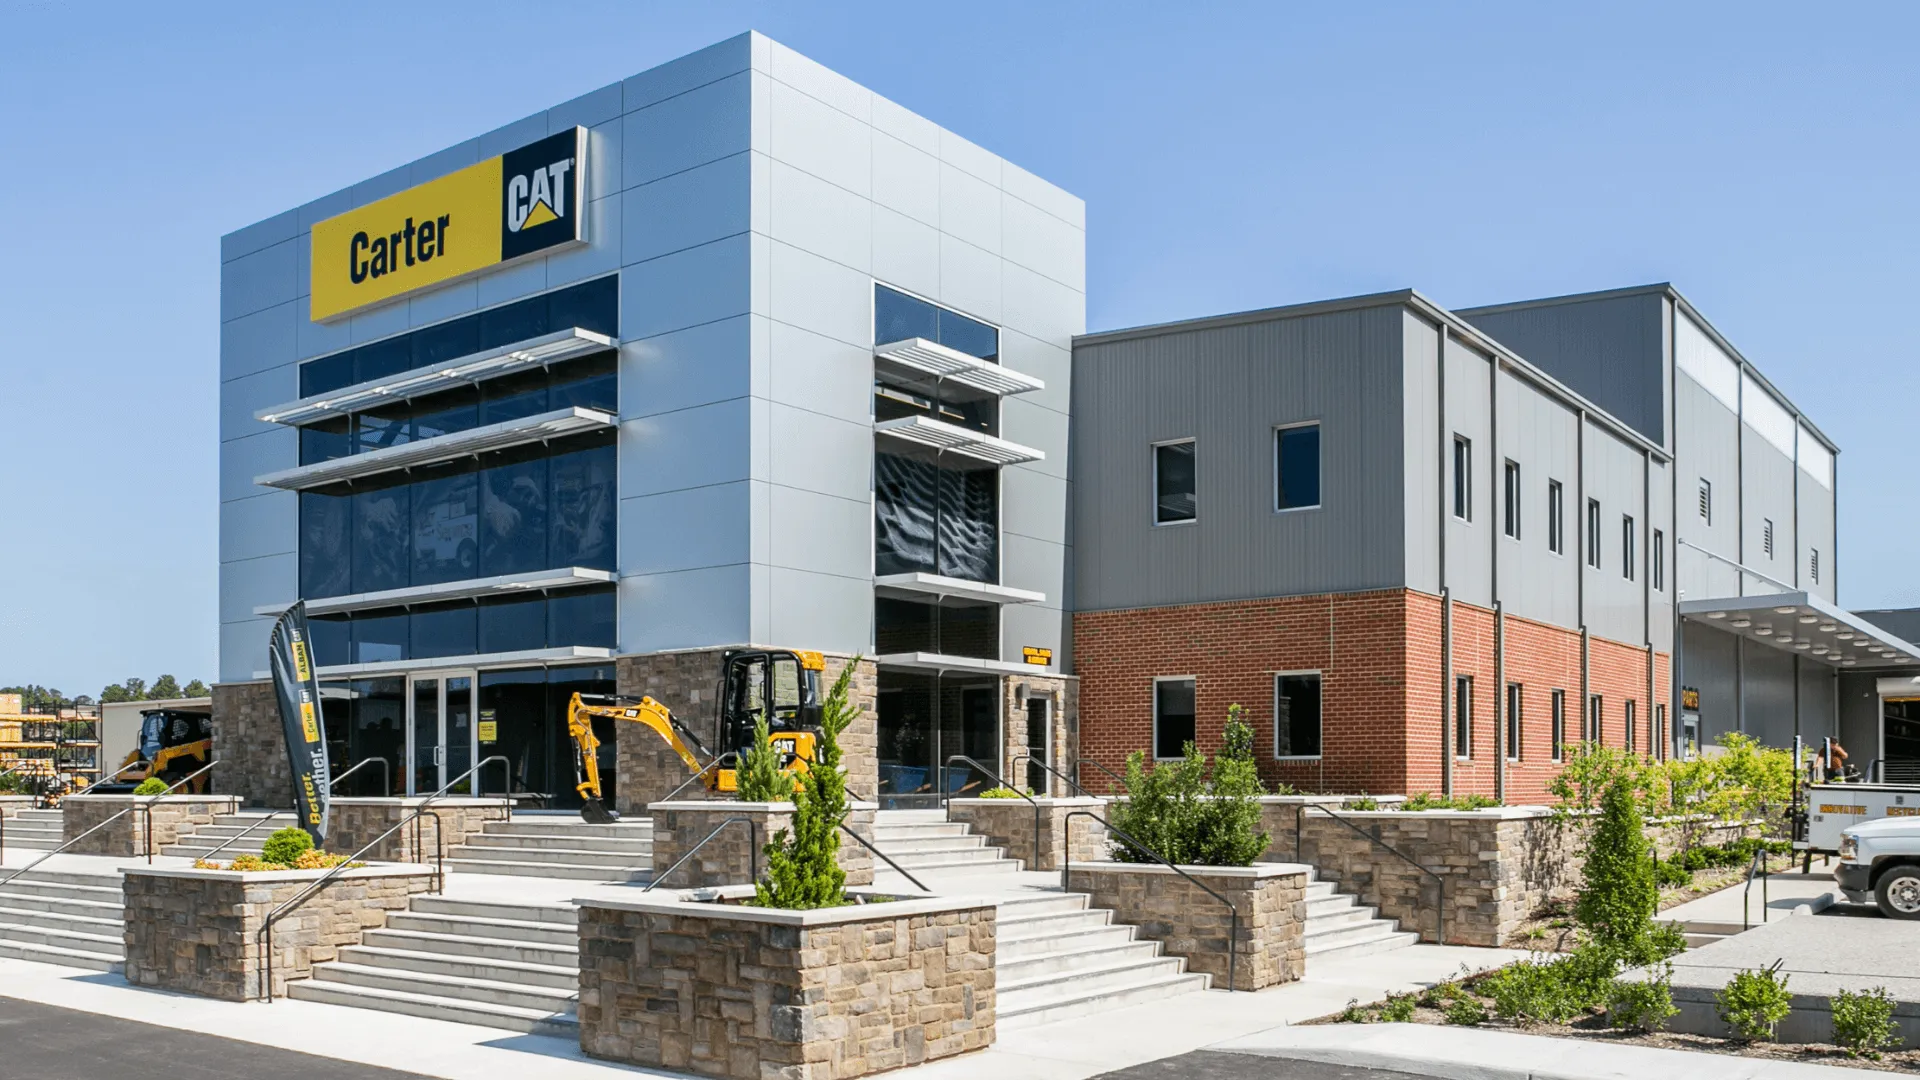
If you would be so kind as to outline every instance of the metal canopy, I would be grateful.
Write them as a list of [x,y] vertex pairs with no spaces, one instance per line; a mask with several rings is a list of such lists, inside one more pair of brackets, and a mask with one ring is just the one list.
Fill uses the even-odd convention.
[[453,460],[487,452],[615,426],[616,418],[608,412],[582,407],[573,407],[316,463],[255,477],[255,484],[291,490],[305,490],[345,480],[359,479],[389,471]]
[[877,423],[875,429],[877,435],[941,452],[970,458],[987,465],[1000,466],[1045,459],[1042,451],[960,426],[922,416],[910,416]]
[[876,591],[883,595],[897,596],[924,601],[930,597],[937,602],[953,601],[965,604],[1012,604],[1045,602],[1044,592],[1021,589],[922,572],[911,572],[875,577]]
[[1046,386],[1042,380],[991,361],[984,360],[922,338],[911,338],[875,347],[874,353],[876,373],[918,388],[941,390],[944,397],[956,400],[986,397],[999,397],[1042,389]]
[[1920,663],[1920,649],[1820,597],[1804,592],[1782,593],[1683,601],[1679,605],[1682,618],[1836,667],[1897,667]]
[[1013,662],[922,652],[877,655],[874,659],[879,667],[940,673],[967,674],[996,674],[1045,676],[1053,674],[1052,667]]
[[[306,601],[308,615],[317,615],[389,607],[409,606],[455,600],[556,590],[613,582],[616,576],[610,571],[581,567],[561,568],[322,598]],[[277,616],[293,604],[289,602],[254,607],[254,615]]]
[[300,425],[389,402],[416,397],[534,367],[549,365],[605,351],[615,346],[612,337],[575,327],[432,365],[417,368],[260,410],[254,416],[263,422]]
[[[536,664],[613,658],[613,649],[597,646],[563,646],[543,649],[359,663],[316,667],[315,672],[321,679],[335,680],[452,668],[485,670]],[[254,671],[254,679],[267,679],[271,673],[264,671]]]

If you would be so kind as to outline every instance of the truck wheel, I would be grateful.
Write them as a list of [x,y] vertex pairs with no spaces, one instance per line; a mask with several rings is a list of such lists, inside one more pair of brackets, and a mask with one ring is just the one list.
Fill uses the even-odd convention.
[[1900,866],[1889,870],[1878,883],[1875,890],[1876,903],[1882,914],[1891,919],[1920,920],[1920,866]]

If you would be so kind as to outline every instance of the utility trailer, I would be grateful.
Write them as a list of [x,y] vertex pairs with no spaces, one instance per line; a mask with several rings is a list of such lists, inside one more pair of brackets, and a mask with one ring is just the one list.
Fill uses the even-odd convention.
[[1794,843],[1795,848],[1825,855],[1839,855],[1843,831],[1851,826],[1883,818],[1920,817],[1920,785],[1868,783],[1815,783],[1801,788],[1806,825]]

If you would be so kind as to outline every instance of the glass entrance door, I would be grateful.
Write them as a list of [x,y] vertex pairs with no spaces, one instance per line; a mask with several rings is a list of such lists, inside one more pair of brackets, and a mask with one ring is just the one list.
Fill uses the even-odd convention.
[[1051,747],[1050,701],[1045,698],[1029,698],[1026,702],[1026,743],[1029,753],[1026,781],[1029,790],[1036,794],[1051,794],[1052,776],[1043,766],[1053,766]]
[[[476,741],[474,737],[475,695],[477,680],[472,670],[422,673],[408,677],[408,768],[406,794],[429,796],[470,771],[476,760]],[[460,783],[460,791],[474,791],[471,775]]]

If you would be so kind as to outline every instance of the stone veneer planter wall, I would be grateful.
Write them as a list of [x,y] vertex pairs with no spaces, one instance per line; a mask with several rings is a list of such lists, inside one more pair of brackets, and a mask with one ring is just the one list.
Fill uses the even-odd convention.
[[1074,863],[1107,859],[1107,828],[1099,821],[1085,816],[1069,817],[1074,811],[1090,810],[1104,818],[1108,817],[1107,800],[1097,797],[1048,798],[1036,798],[1040,825],[1039,850],[1035,852],[1036,805],[1023,799],[952,798],[947,809],[952,821],[965,822],[976,832],[986,837],[989,845],[1005,849],[1007,857],[1021,862],[1027,870],[1060,870],[1061,852],[1065,849]]
[[[240,800],[234,795],[193,795],[141,796],[117,794],[113,795],[72,795],[61,800],[63,844],[84,837],[67,852],[74,854],[121,856],[144,856],[148,850],[147,830],[151,823],[153,852],[157,854],[162,848],[211,823],[217,815],[236,812]],[[151,807],[151,816],[145,809],[136,809],[86,836],[88,832],[130,808]]]
[[[324,870],[247,873],[137,866],[124,869],[125,976],[132,984],[231,1000],[250,1000],[259,996],[267,965],[256,937],[269,913],[328,873]],[[334,959],[340,947],[359,944],[364,931],[384,926],[389,913],[407,909],[412,895],[428,891],[433,875],[422,867],[370,866],[346,872],[275,922],[272,934],[274,995],[283,995],[287,980],[309,977],[313,964]]]
[[[763,847],[779,829],[792,830],[793,802],[757,803],[717,800],[684,801],[655,802],[648,809],[653,821],[651,866],[658,876],[730,817],[747,817],[758,829],[753,839]],[[662,887],[715,887],[750,883],[755,862],[764,873],[766,862],[763,852],[755,850],[746,828],[734,824],[718,834],[668,880],[660,879]],[[847,876],[847,886],[869,885],[874,881],[874,855],[866,848],[842,834],[837,863]],[[847,827],[872,843],[876,802],[852,802]]]
[[38,803],[37,797],[30,795],[0,795],[0,818],[10,819],[17,816],[20,811],[34,808]]
[[[1233,919],[1219,899],[1162,864],[1108,863],[1073,864],[1068,871],[1071,891],[1088,893],[1092,907],[1112,909],[1116,921],[1138,927],[1142,936],[1162,943],[1166,952],[1186,958],[1189,970],[1211,975],[1214,987],[1253,990],[1300,979],[1305,972],[1304,936],[1306,917],[1305,893],[1309,868],[1299,864],[1263,863],[1248,867],[1183,866],[1179,868],[1229,900],[1239,915],[1238,937],[1233,936]],[[1236,958],[1229,965],[1229,941]]]
[[[372,861],[435,863],[439,850],[439,830],[444,822],[446,833],[444,841],[448,851],[482,831],[488,821],[511,820],[511,802],[503,798],[467,797],[443,797],[432,800],[432,813],[419,818],[419,851],[415,850],[414,828],[411,824],[387,837],[363,858]],[[427,802],[425,797],[395,798],[336,797],[332,800],[326,850],[341,854],[354,854]],[[263,825],[262,835],[270,830]]]
[[578,1011],[582,1049],[591,1056],[743,1080],[843,1080],[983,1048],[995,1041],[996,906],[978,899],[932,897],[809,911],[787,911],[713,902],[749,894],[737,887],[625,900],[580,900],[581,983]]
[[[1295,839],[1296,821],[1301,818],[1301,806],[1327,806],[1337,811],[1349,801],[1362,796],[1324,795],[1287,795],[1283,796],[1265,796],[1260,799],[1261,809],[1260,829],[1270,835],[1269,848],[1255,861],[1270,862],[1296,862]],[[1383,805],[1404,801],[1404,796],[1374,796],[1375,800]]]

